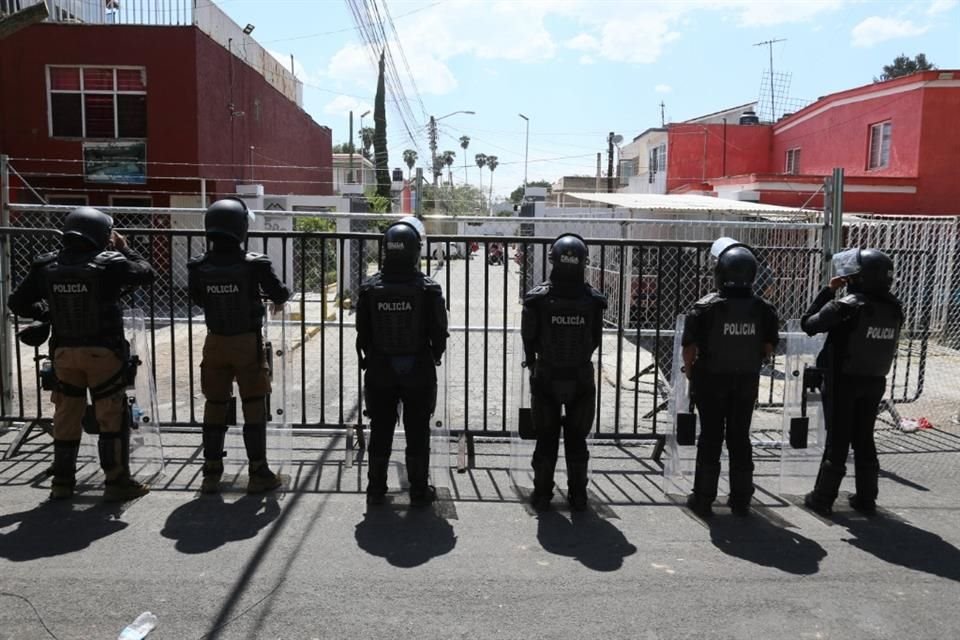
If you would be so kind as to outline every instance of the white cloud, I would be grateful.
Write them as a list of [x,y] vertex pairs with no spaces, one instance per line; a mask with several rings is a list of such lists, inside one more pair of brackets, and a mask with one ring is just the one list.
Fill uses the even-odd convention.
[[574,50],[585,51],[593,51],[599,49],[599,44],[596,38],[591,35],[585,33],[581,33],[574,37],[564,43],[566,47]]
[[927,10],[926,13],[931,16],[950,11],[958,4],[958,0],[933,0]]
[[593,64],[597,61],[593,56],[589,55],[584,55],[579,58],[579,63],[583,65],[588,65]]
[[855,26],[852,31],[852,45],[859,47],[870,47],[883,42],[895,39],[918,36],[928,31],[930,26],[922,26],[915,25],[909,20],[899,20],[892,18],[885,18],[873,16],[864,20]]
[[372,110],[371,105],[362,100],[349,96],[342,95],[335,98],[325,106],[323,110],[325,114],[342,116],[349,114],[350,111],[354,111],[357,116],[362,113],[368,110]]
[[707,5],[717,9],[733,9],[737,11],[740,25],[746,27],[755,27],[770,26],[809,21],[823,13],[837,10],[843,6],[844,0],[721,0]]
[[659,84],[654,87],[655,92],[660,93],[669,93],[673,90],[671,86],[666,84]]

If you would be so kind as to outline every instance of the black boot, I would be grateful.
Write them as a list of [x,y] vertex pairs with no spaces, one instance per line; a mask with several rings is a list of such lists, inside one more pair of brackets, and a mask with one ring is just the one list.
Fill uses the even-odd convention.
[[837,497],[840,485],[845,475],[845,467],[839,467],[828,460],[824,460],[821,464],[814,490],[806,495],[804,502],[809,509],[825,517],[832,515],[832,506]]
[[730,469],[730,493],[727,503],[734,515],[742,517],[748,516],[750,511],[750,503],[754,492],[753,477],[754,464],[751,462],[748,467],[735,469]]
[[243,438],[248,460],[248,481],[247,494],[260,493],[273,490],[281,486],[282,482],[280,478],[269,469],[266,458],[266,424],[245,424],[243,428]]
[[697,463],[696,466],[693,492],[689,496],[686,504],[695,514],[701,517],[709,517],[713,515],[712,504],[716,497],[721,468],[720,464],[704,463]]
[[534,487],[533,492],[530,497],[530,504],[538,511],[544,511],[549,509],[553,495],[554,479],[553,481],[556,463],[556,459],[548,460],[541,460],[533,459],[532,466],[534,473]]
[[849,501],[851,508],[865,515],[874,515],[876,511],[876,500],[878,493],[878,482],[879,464],[875,460],[868,463],[855,464],[855,474],[856,493],[850,496]]
[[123,502],[141,497],[149,492],[149,488],[145,485],[138,482],[131,477],[129,466],[129,430],[125,427],[119,432],[105,432],[101,431],[98,442],[98,451],[105,478],[104,498],[105,502]]
[[75,484],[76,464],[80,441],[72,441],[54,440],[54,462],[50,469],[52,477],[50,499],[54,500],[71,498],[74,494]]
[[436,491],[434,487],[428,484],[429,462],[429,454],[425,456],[405,456],[409,486],[410,507],[425,507],[436,501]]
[[366,503],[369,505],[380,505],[384,503],[387,490],[387,483],[389,464],[389,457],[370,457],[368,465],[368,483],[366,491]]
[[588,501],[587,491],[588,479],[588,462],[567,462],[568,488],[568,502],[571,510],[581,512],[586,510]]
[[205,494],[219,493],[221,480],[224,469],[223,463],[225,438],[227,427],[216,425],[204,425],[202,434],[204,462],[201,492]]

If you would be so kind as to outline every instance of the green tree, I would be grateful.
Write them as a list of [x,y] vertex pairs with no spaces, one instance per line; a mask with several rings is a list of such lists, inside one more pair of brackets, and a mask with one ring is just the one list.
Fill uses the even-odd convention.
[[[510,193],[510,200],[515,204],[519,204],[522,202],[524,193],[524,186],[520,185]],[[526,186],[542,187],[546,187],[549,194],[552,185],[549,181],[543,180],[529,181]]]
[[412,149],[407,149],[403,151],[403,159],[404,163],[408,166],[409,178],[412,182],[413,177],[412,170],[414,167],[418,158],[418,155],[416,151]]
[[470,136],[464,135],[459,138],[460,146],[464,151],[464,182],[468,184],[467,165],[467,154],[466,152],[470,142]]
[[486,157],[486,163],[487,167],[490,172],[490,183],[489,188],[490,192],[489,201],[492,205],[493,197],[493,173],[499,164],[497,155],[491,155]]
[[458,185],[446,188],[425,184],[423,188],[423,209],[425,214],[462,215],[474,215],[484,210],[484,199],[479,189],[469,185]]
[[912,59],[902,53],[895,58],[892,64],[883,66],[883,72],[879,78],[874,78],[874,82],[881,82],[908,75],[920,71],[924,71],[936,69],[936,66],[927,60],[924,53],[919,53]]
[[359,132],[364,157],[371,160],[371,148],[374,143],[375,129],[371,127],[362,127]]
[[448,181],[451,186],[453,184],[452,179],[452,170],[451,168],[455,160],[456,152],[449,150],[444,150],[441,156],[443,163],[448,169]]
[[357,153],[357,149],[356,149],[354,144],[350,142],[345,142],[343,143],[335,144],[332,148],[332,153]]
[[[375,133],[373,142],[375,157],[377,195],[389,201],[391,193],[391,178],[388,163],[385,105],[385,51],[381,53],[374,111]],[[387,212],[391,209],[388,201]]]

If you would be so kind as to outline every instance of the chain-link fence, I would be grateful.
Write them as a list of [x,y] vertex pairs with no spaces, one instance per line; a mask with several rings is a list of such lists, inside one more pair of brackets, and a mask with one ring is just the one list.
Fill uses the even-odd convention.
[[[421,268],[439,282],[447,299],[451,334],[446,358],[452,427],[488,434],[505,433],[518,400],[512,364],[524,291],[549,276],[549,243],[560,233],[575,232],[590,240],[589,282],[606,294],[609,302],[603,345],[595,357],[598,379],[597,431],[605,436],[634,437],[660,431],[671,383],[674,318],[714,288],[708,245],[723,234],[755,246],[761,265],[757,288],[778,307],[782,321],[800,316],[820,286],[822,227],[810,223],[749,221],[722,222],[508,218],[427,218],[428,235]],[[296,324],[292,349],[300,397],[289,410],[288,419],[301,426],[335,428],[364,421],[361,371],[357,365],[353,308],[357,285],[380,267],[380,233],[394,216],[313,214],[292,216],[291,232],[252,232],[249,249],[267,253],[294,294],[290,304]],[[904,415],[946,424],[960,401],[956,382],[960,355],[956,265],[953,259],[958,231],[956,219],[858,219],[845,222],[844,245],[876,246],[890,252],[898,267],[897,289],[908,315],[899,357],[889,379],[891,395]],[[108,210],[128,232],[132,245],[154,265],[158,275],[154,287],[130,294],[125,303],[147,313],[161,416],[165,424],[198,424],[202,418],[202,397],[199,393],[199,356],[206,331],[200,310],[190,304],[186,290],[186,262],[203,251],[202,216],[195,210]],[[50,416],[50,406],[37,388],[35,352],[11,341],[8,362],[13,375],[5,384],[3,418],[18,419]],[[10,253],[8,284],[14,286],[24,277],[35,255],[57,248],[54,232],[2,231]],[[757,429],[774,428],[783,394],[782,356],[763,372]],[[68,208],[13,205],[10,220],[18,229],[57,229]]]

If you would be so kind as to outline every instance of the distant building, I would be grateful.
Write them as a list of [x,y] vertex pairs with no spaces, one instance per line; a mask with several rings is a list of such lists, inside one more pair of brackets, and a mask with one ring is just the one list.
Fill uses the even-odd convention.
[[366,187],[376,185],[375,165],[360,153],[333,153],[332,157],[333,177],[333,189],[336,194],[344,193],[344,185],[352,185],[362,193]]
[[[50,17],[46,23],[29,26],[0,41],[0,153],[11,156],[11,166],[24,178],[11,183],[13,202],[34,203],[38,201],[27,185],[48,203],[164,207],[198,207],[218,196],[237,193],[239,184],[261,184],[260,194],[332,195],[331,129],[316,123],[302,108],[302,85],[289,70],[252,39],[253,24],[241,29],[212,2],[181,0],[131,3],[49,0]],[[35,3],[22,0],[6,0],[0,7],[0,13]]]

